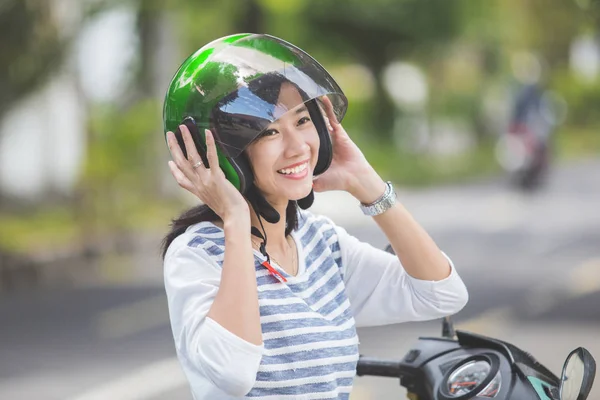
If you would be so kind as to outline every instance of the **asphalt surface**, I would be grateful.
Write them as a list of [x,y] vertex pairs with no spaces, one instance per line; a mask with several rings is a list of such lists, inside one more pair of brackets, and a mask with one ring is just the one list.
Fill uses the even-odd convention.
[[[501,338],[527,350],[558,375],[568,351],[580,346],[586,347],[600,360],[600,159],[563,166],[555,170],[543,190],[532,194],[514,192],[502,179],[419,191],[398,188],[399,198],[453,260],[470,292],[470,303],[454,318],[456,327]],[[104,399],[157,399],[190,400],[191,396],[175,358],[161,278],[161,264],[152,246],[156,237],[147,242],[148,251],[140,256],[113,258],[93,266],[81,266],[95,272],[94,278],[73,287],[47,287],[0,294],[0,400],[37,399],[97,400]],[[403,356],[418,336],[440,335],[441,327],[439,320],[363,329],[359,330],[362,354],[390,358]],[[341,192],[318,195],[313,211],[326,214],[358,237],[383,248],[387,241],[373,222],[361,216],[354,200]],[[405,392],[393,378],[357,378],[352,400],[402,398]],[[589,399],[600,399],[600,384],[598,382]]]

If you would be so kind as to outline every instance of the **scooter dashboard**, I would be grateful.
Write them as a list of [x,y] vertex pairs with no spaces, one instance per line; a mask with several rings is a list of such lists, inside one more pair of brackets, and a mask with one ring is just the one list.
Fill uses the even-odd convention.
[[401,385],[405,387],[414,399],[423,400],[456,400],[471,399],[476,400],[533,399],[537,397],[541,400],[551,400],[558,399],[559,379],[529,355],[512,345],[479,335],[475,335],[467,332],[457,331],[458,340],[442,338],[420,338],[415,347],[410,350],[401,361]]

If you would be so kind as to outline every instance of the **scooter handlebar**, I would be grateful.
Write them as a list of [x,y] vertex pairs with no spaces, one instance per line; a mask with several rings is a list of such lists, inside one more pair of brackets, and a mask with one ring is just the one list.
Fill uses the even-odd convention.
[[385,360],[374,358],[360,356],[357,366],[357,375],[362,376],[369,375],[373,376],[390,377],[400,378],[402,374],[403,370],[401,362],[392,360]]

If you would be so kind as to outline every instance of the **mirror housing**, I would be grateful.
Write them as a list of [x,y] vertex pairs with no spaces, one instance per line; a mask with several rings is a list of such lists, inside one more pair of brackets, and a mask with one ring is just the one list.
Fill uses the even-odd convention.
[[596,372],[596,364],[592,355],[584,347],[579,347],[571,352],[567,358],[563,366],[559,391],[560,395],[560,400],[586,400],[591,390],[594,380]]

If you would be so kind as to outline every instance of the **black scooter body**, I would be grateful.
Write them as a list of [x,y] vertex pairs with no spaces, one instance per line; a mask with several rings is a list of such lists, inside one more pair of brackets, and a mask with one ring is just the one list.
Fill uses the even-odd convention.
[[[483,400],[497,400],[512,399],[527,400],[540,399],[540,395],[535,391],[534,384],[545,398],[541,396],[542,400],[558,399],[560,379],[545,367],[539,363],[529,354],[509,343],[488,337],[458,330],[456,333],[457,339],[434,337],[421,337],[417,342],[397,364],[397,368],[381,365],[377,366],[377,361],[362,358],[357,369],[357,375],[393,376],[400,379],[400,384],[419,400],[460,400],[464,399]],[[448,390],[448,379],[451,374],[467,362],[480,359],[488,360],[492,366],[492,370],[484,381],[468,395],[453,397]],[[498,392],[492,397],[479,397],[475,395],[481,392],[494,377],[499,370],[501,374],[501,383]]]

